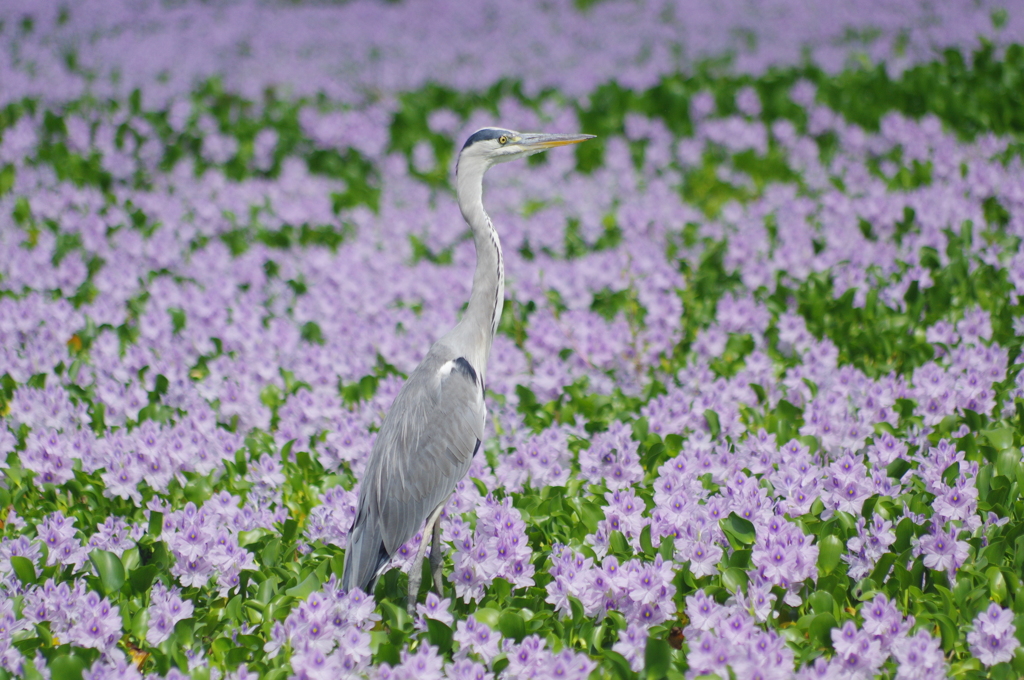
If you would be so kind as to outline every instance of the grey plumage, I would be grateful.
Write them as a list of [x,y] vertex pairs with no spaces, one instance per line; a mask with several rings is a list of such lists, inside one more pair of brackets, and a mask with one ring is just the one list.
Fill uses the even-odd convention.
[[[395,551],[418,531],[428,514],[448,498],[457,483],[466,473],[483,435],[485,410],[480,386],[462,371],[450,370],[446,377],[440,377],[439,368],[457,358],[452,348],[438,343],[433,346],[424,360],[410,376],[388,414],[364,474],[357,515],[350,537],[343,586],[367,588]],[[381,560],[381,544],[387,556]]]
[[369,592],[392,555],[425,524],[422,543],[410,574],[408,608],[412,611],[419,586],[421,564],[428,534],[432,534],[431,563],[435,587],[441,591],[439,542],[437,516],[458,482],[464,477],[483,440],[486,413],[484,393],[487,360],[503,307],[504,271],[500,239],[482,205],[482,176],[492,165],[591,138],[587,135],[552,135],[525,133],[487,127],[472,134],[461,151],[457,168],[457,197],[462,214],[471,228],[478,258],[468,307],[460,322],[433,345],[401,389],[384,420],[363,475],[356,517],[349,535],[342,584],[346,590],[356,587]]

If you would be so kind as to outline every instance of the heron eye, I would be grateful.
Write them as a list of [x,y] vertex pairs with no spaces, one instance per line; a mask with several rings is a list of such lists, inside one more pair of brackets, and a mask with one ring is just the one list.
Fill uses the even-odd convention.
[[509,138],[505,135],[503,135],[498,138],[499,144],[503,145],[507,143],[508,139]]

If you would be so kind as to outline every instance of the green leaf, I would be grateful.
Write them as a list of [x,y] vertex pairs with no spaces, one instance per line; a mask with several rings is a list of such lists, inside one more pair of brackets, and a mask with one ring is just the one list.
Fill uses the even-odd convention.
[[641,550],[647,558],[653,558],[656,552],[651,539],[651,525],[648,524],[643,527],[640,538]]
[[264,567],[269,567],[276,566],[282,549],[282,545],[281,540],[277,538],[272,538],[264,548],[261,555],[261,562]]
[[869,578],[877,584],[881,583],[889,573],[892,566],[896,559],[897,555],[892,552],[887,552],[880,558],[871,574]]
[[269,604],[277,592],[277,588],[279,581],[276,576],[270,575],[262,582],[259,585],[256,596],[256,600],[264,605]]
[[704,416],[708,426],[712,439],[717,439],[721,431],[721,427],[719,417],[717,413],[710,409],[704,411]]
[[50,672],[51,680],[80,680],[87,665],[85,658],[76,654],[62,654],[50,660],[47,665]]
[[1004,427],[983,432],[984,437],[991,446],[998,450],[1008,449],[1013,446],[1014,428]]
[[22,556],[12,556],[10,559],[11,565],[22,584],[27,586],[35,583],[36,579],[36,575],[34,565],[29,559]]
[[750,521],[740,517],[734,512],[726,518],[720,520],[720,526],[732,542],[742,545],[752,545],[756,539],[756,531],[754,526]]
[[321,584],[315,572],[309,574],[305,580],[293,587],[286,590],[285,594],[298,599],[304,599],[314,592],[320,589]]
[[683,437],[678,434],[673,433],[665,436],[664,443],[665,448],[671,456],[674,456],[680,452],[684,442]]
[[437,647],[440,654],[444,655],[452,648],[453,632],[449,626],[442,622],[428,617],[426,618],[428,637],[429,642]]
[[16,175],[14,166],[9,164],[0,168],[0,197],[7,193],[14,185]]
[[498,621],[498,627],[503,637],[513,639],[518,643],[526,636],[527,632],[526,627],[526,623],[521,614],[517,612],[506,611],[501,614]]
[[163,513],[153,511],[150,515],[147,531],[149,535],[155,538],[161,536],[163,529]]
[[746,572],[742,569],[734,567],[730,567],[723,572],[721,578],[723,586],[730,592],[735,594],[743,589],[748,582],[748,578]]
[[834,599],[829,591],[819,590],[811,594],[808,600],[810,605],[815,614],[829,613],[833,613],[834,609]]
[[144,639],[148,630],[149,618],[149,613],[148,608],[140,608],[132,618],[128,631],[132,635],[139,639]]
[[500,612],[492,608],[482,608],[473,613],[473,615],[479,622],[483,623],[492,629],[498,629],[500,617]]
[[841,538],[833,534],[821,539],[819,543],[819,551],[818,566],[821,573],[826,575],[832,572],[838,565],[845,550],[845,545]]
[[932,615],[933,620],[938,624],[942,638],[943,648],[947,653],[951,651],[959,637],[958,628],[951,618],[942,612],[937,612]]
[[159,571],[159,567],[154,564],[148,564],[140,567],[130,572],[129,579],[133,593],[140,594],[147,592],[152,585]]
[[999,605],[1007,598],[1008,594],[1006,579],[1001,569],[997,566],[990,566],[986,571],[986,575],[992,600]]
[[1017,469],[1018,465],[1021,461],[1021,450],[1008,448],[999,452],[995,464],[995,468],[997,473],[1012,480],[1016,479]]
[[99,549],[95,549],[89,553],[90,560],[95,567],[99,575],[101,585],[105,595],[109,595],[118,591],[125,582],[125,572],[119,557],[111,552]]
[[612,554],[619,556],[632,556],[633,553],[632,548],[621,531],[613,531],[609,536],[609,544]]
[[645,670],[647,678],[664,678],[672,665],[672,649],[665,640],[660,639],[653,637],[648,637],[646,644],[645,655]]
[[820,647],[831,647],[831,630],[837,626],[836,620],[831,612],[825,612],[815,616],[810,623],[809,629],[810,639]]
[[891,463],[886,468],[886,473],[890,478],[897,479],[901,479],[905,473],[909,470],[911,466],[910,462],[902,458],[898,458]]
[[624,680],[633,680],[636,676],[632,670],[628,661],[620,654],[609,649],[602,650],[602,658],[609,663],[610,668],[613,672],[615,677]]
[[297,532],[298,524],[294,519],[289,518],[285,522],[283,527],[281,539],[283,544],[288,544],[293,540]]
[[585,610],[582,604],[578,598],[569,595],[569,601],[572,612],[572,619],[573,625],[577,625],[585,619]]

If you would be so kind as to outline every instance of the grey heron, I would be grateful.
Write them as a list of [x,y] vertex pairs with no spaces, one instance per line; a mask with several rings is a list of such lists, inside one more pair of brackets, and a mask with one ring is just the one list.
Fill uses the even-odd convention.
[[435,588],[442,594],[439,516],[456,485],[464,476],[483,442],[486,411],[484,390],[487,362],[504,303],[504,269],[500,239],[482,203],[482,180],[486,171],[496,164],[521,158],[559,146],[578,143],[594,137],[590,135],[523,133],[505,129],[482,128],[470,136],[460,152],[456,168],[457,200],[463,216],[472,231],[477,259],[468,306],[459,324],[434,343],[400,390],[382,424],[362,478],[356,517],[348,536],[342,584],[346,591],[356,587],[369,593],[395,552],[423,527],[422,540],[409,575],[408,609],[412,613],[418,593],[427,538],[432,535],[430,564]]

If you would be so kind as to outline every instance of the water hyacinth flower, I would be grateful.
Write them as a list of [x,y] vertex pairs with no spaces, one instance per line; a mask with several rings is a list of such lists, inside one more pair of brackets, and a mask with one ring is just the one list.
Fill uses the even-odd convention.
[[166,587],[161,583],[156,583],[150,593],[150,604],[148,609],[149,621],[149,628],[146,634],[146,640],[152,645],[157,645],[169,638],[175,625],[180,621],[191,617],[194,607],[192,600],[182,600],[179,589]]
[[452,639],[460,644],[459,650],[456,654],[457,659],[465,658],[470,653],[474,654],[489,666],[492,660],[498,655],[502,636],[489,628],[486,624],[479,622],[471,616],[458,622]]
[[503,578],[515,587],[533,586],[533,576],[535,569],[531,561],[533,553],[525,537],[525,524],[519,511],[512,506],[511,499],[507,497],[499,502],[489,494],[477,510],[477,524],[473,534],[461,534],[461,540],[456,540],[453,560],[455,567],[449,578],[455,586],[456,595],[465,602],[478,601],[483,597],[486,589],[495,578]]
[[643,563],[640,559],[631,560],[621,565],[614,556],[605,557],[599,568],[591,559],[562,546],[556,546],[552,556],[552,565],[549,572],[554,578],[546,587],[548,595],[546,601],[564,614],[571,614],[570,596],[578,599],[587,615],[602,618],[609,608],[622,612],[626,619],[648,627],[668,620],[675,612],[673,597],[676,589],[672,582],[674,564],[663,560],[659,554],[652,563]]
[[812,537],[805,535],[799,527],[789,522],[780,521],[776,531],[766,531],[758,527],[757,536],[752,554],[752,560],[762,578],[776,585],[787,589],[786,602],[794,606],[802,602],[795,591],[804,580],[817,578],[818,546],[813,543]]
[[927,678],[941,677],[946,675],[946,663],[941,647],[941,640],[933,637],[923,630],[919,630],[913,637],[904,637],[893,642],[892,653],[898,663],[896,678],[900,680],[923,680]]
[[519,491],[528,482],[535,488],[547,485],[564,485],[569,475],[569,458],[565,433],[555,427],[545,430],[541,435],[530,436],[515,444],[515,452],[501,459],[495,473],[499,481],[510,491]]
[[945,530],[936,519],[931,525],[928,533],[916,539],[914,551],[916,555],[923,555],[925,567],[941,571],[946,571],[951,582],[955,581],[957,569],[963,564],[969,553],[969,544],[959,538],[960,530],[952,524]]
[[460,659],[452,663],[445,666],[445,675],[448,680],[493,680],[494,674],[489,672],[485,666],[470,659]]
[[42,586],[35,586],[26,594],[23,615],[26,621],[34,624],[48,622],[53,635],[63,643],[70,643],[83,647],[94,648],[106,653],[111,652],[122,636],[122,623],[118,605],[112,605],[108,599],[86,588],[84,581],[75,580],[70,587],[66,582],[58,584],[49,578]]
[[[139,9],[140,16],[24,3],[5,15],[0,143],[0,372],[4,375],[0,456],[12,500],[0,546],[0,665],[17,676],[47,663],[26,649],[31,622],[70,642],[99,646],[105,622],[86,618],[73,601],[90,597],[80,579],[95,548],[132,560],[149,511],[162,513],[171,569],[149,593],[149,645],[166,643],[176,617],[238,587],[242,570],[264,568],[262,553],[239,546],[239,533],[258,528],[277,535],[285,518],[301,522],[296,564],[343,550],[356,506],[345,487],[291,489],[282,477],[291,460],[252,457],[245,480],[223,474],[250,435],[304,452],[348,486],[361,472],[383,410],[407,373],[427,339],[458,316],[443,293],[465,291],[472,274],[457,214],[409,169],[430,172],[467,127],[491,116],[559,130],[575,127],[601,82],[639,93],[673,79],[681,60],[733,53],[728,84],[679,95],[694,134],[677,139],[678,122],[625,106],[622,134],[608,135],[600,164],[576,174],[574,157],[549,159],[524,185],[495,176],[495,210],[508,251],[515,340],[502,319],[485,396],[505,434],[495,471],[481,454],[470,475],[516,501],[579,476],[601,488],[605,519],[589,542],[598,560],[556,546],[547,568],[530,525],[538,521],[462,482],[443,519],[445,549],[462,570],[452,598],[481,602],[501,577],[527,597],[536,579],[548,606],[565,615],[576,598],[595,619],[620,610],[628,621],[614,646],[637,668],[650,622],[674,618],[675,573],[715,581],[734,551],[719,526],[733,512],[756,526],[749,584],[723,605],[693,592],[691,665],[741,677],[797,672],[771,656],[774,598],[796,601],[800,554],[812,579],[815,557],[790,524],[848,511],[859,521],[843,556],[851,580],[872,573],[905,518],[920,527],[914,555],[955,579],[1010,519],[979,508],[982,474],[963,438],[1014,417],[1024,378],[1011,359],[1022,324],[1012,303],[1023,289],[1021,169],[1009,136],[981,127],[974,139],[959,138],[952,118],[879,112],[879,130],[864,129],[830,106],[832,86],[798,79],[789,92],[765,90],[759,73],[810,62],[828,79],[853,57],[887,65],[892,88],[901,88],[900,73],[950,46],[967,56],[980,34],[994,45],[996,64],[1021,37],[1020,22],[981,3],[922,4],[858,16],[811,7],[800,23],[784,10],[751,19],[727,7],[682,6],[674,13],[657,3],[546,4],[539,27],[532,7],[500,7],[501,22],[484,21],[494,5],[458,12],[252,4]],[[492,677],[477,657],[453,660],[419,640],[396,667],[368,670],[371,597],[324,590],[275,624],[264,652],[297,676]],[[832,632],[835,653],[798,673],[873,676],[882,654],[901,678],[941,675],[940,650],[882,595]],[[507,677],[585,674],[591,661],[551,649],[549,629],[508,648]],[[956,644],[985,662],[1002,663],[1016,641],[1005,610],[988,609]],[[521,84],[483,109],[407,108],[405,95],[431,83],[454,93],[483,92],[508,79]],[[638,408],[653,437],[682,436],[682,451],[655,470],[643,469],[630,422]],[[814,310],[835,303],[879,320],[862,344],[833,333]],[[953,273],[971,273],[971,302],[955,294],[927,329],[911,313]],[[582,403],[571,424],[524,426],[519,384],[563,416]],[[605,553],[616,529],[636,548],[642,527],[671,560],[620,559]],[[715,264],[733,289],[713,291],[708,319],[691,306],[703,263]],[[679,192],[705,172],[730,199],[707,210]],[[782,401],[803,427],[800,440],[782,443],[752,423],[776,423]],[[83,677],[142,677],[117,646]],[[388,130],[408,114],[427,123],[433,138],[392,145]],[[871,495],[887,513],[925,488],[926,513],[861,517]],[[220,663],[198,640],[172,678]],[[462,629],[443,598],[431,593],[419,614]],[[54,580],[25,586],[10,562],[22,556]],[[226,117],[194,86],[213,77],[231,106]],[[381,44],[380,35],[411,36],[418,62]],[[372,185],[372,210],[348,170],[353,158]],[[179,491],[193,481],[214,494],[189,508]],[[324,156],[342,159],[348,181],[319,173]],[[750,162],[800,176],[754,177]],[[903,480],[888,478],[886,467],[901,459],[911,466]],[[352,387],[379,383],[375,394],[351,402]],[[496,39],[525,27],[532,35],[526,43]],[[877,362],[876,336],[896,359]],[[635,402],[629,415],[617,412],[622,394]],[[415,252],[408,235],[419,234],[428,255]],[[593,395],[602,412],[587,423]]]
[[347,535],[356,514],[358,499],[358,487],[347,492],[343,487],[338,486],[327,490],[319,499],[321,504],[312,509],[307,520],[305,532],[306,539],[310,542],[320,541],[342,547],[347,546]]
[[517,644],[507,640],[503,641],[502,650],[509,662],[502,676],[513,678],[541,678],[554,677],[584,680],[597,665],[585,655],[575,653],[571,650],[566,649],[556,654],[548,650],[546,642],[537,635],[530,635]]
[[988,666],[1009,661],[1013,658],[1015,650],[1020,644],[1015,636],[1016,628],[1013,622],[1013,615],[1011,611],[1003,608],[992,602],[986,611],[979,614],[973,621],[973,627],[967,638],[972,654]]
[[77,571],[87,559],[86,551],[80,540],[76,536],[77,530],[73,527],[76,521],[75,517],[65,517],[61,512],[56,512],[45,518],[36,529],[38,538],[47,546],[47,565],[55,564],[68,565]]
[[605,510],[605,519],[599,521],[596,533],[588,537],[599,557],[603,557],[607,551],[607,541],[612,532],[619,531],[635,549],[639,549],[640,536],[644,527],[650,523],[650,519],[644,516],[645,507],[643,501],[637,497],[633,489],[621,489],[604,494],[608,504]]
[[750,614],[738,604],[720,605],[706,595],[702,589],[686,599],[690,623],[684,631],[689,647],[687,661],[692,675],[716,673],[724,677],[730,674],[730,669],[739,677],[752,677],[781,678],[792,677],[794,670],[794,654],[786,645],[784,639],[773,631],[765,632],[756,626]]
[[276,519],[273,513],[237,506],[238,499],[225,492],[207,501],[200,509],[190,502],[181,511],[165,513],[163,520],[163,530],[161,537],[168,545],[176,560],[170,571],[184,586],[204,586],[214,577],[220,591],[225,594],[238,583],[238,576],[243,569],[252,569],[256,567],[253,555],[238,545],[237,532],[251,530],[259,526],[267,527]]
[[333,575],[320,591],[311,594],[289,613],[285,621],[276,623],[264,648],[270,658],[274,658],[286,647],[292,650],[292,668],[298,674],[306,673],[311,677],[326,677],[357,673],[366,667],[370,659],[368,630],[381,618],[374,611],[373,599],[357,589],[347,593],[341,591]]
[[0,666],[10,672],[15,673],[22,672],[21,666],[23,657],[17,648],[12,646],[13,637],[19,631],[29,625],[28,619],[24,617],[16,617],[14,612],[15,604],[12,599],[5,597],[0,597]]
[[855,624],[851,621],[846,621],[842,627],[832,629],[831,635],[836,655],[833,660],[833,664],[844,673],[852,677],[872,677],[880,668],[886,657],[881,648],[880,642],[864,630],[858,630]]
[[862,517],[858,517],[857,524],[858,534],[847,541],[848,551],[840,557],[850,564],[849,574],[852,579],[861,579],[868,575],[882,556],[896,540],[892,522],[875,513],[870,523]]
[[38,483],[47,484],[61,485],[70,480],[73,475],[71,459],[65,452],[65,445],[64,439],[56,430],[52,429],[47,432],[34,430],[31,434],[24,453],[21,457],[24,466],[36,474]]
[[625,629],[619,631],[618,641],[613,645],[612,649],[623,656],[629,663],[631,668],[638,673],[644,666],[644,655],[647,638],[647,629],[640,624],[632,623]]
[[610,426],[608,431],[596,434],[591,440],[589,447],[580,451],[578,461],[581,476],[594,483],[603,481],[609,489],[615,491],[640,481],[643,475],[637,454],[638,443],[632,439],[632,434],[624,423],[616,421]]
[[450,626],[454,623],[454,618],[450,611],[451,600],[448,598],[441,598],[436,594],[432,592],[428,592],[426,597],[424,603],[417,603],[416,608],[418,616],[416,623],[417,630],[427,630],[427,624],[426,619],[433,619]]

